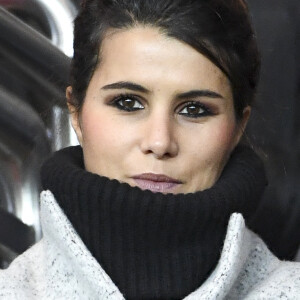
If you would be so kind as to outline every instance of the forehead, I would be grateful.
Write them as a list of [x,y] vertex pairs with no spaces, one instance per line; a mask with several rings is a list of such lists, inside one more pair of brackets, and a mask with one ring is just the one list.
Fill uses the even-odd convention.
[[187,44],[176,39],[167,36],[157,29],[150,27],[137,27],[132,29],[109,31],[105,37],[102,44],[100,56],[100,64],[98,68],[99,73],[103,81],[118,80],[126,80],[137,81],[149,85],[157,85],[158,81],[162,85],[166,83],[185,89],[205,87],[205,88],[217,90],[226,94],[231,94],[230,84],[224,73],[208,59],[203,55]]

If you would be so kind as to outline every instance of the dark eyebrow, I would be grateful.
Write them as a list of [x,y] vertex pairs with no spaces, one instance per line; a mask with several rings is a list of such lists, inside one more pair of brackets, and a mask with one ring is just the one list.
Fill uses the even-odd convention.
[[[144,87],[138,84],[132,82],[126,81],[119,81],[121,82],[117,82],[103,86],[101,89],[105,90],[114,89],[126,89],[138,92],[146,93],[150,93],[150,91]],[[208,90],[194,90],[187,92],[178,94],[177,97],[179,99],[195,98],[199,97],[218,98],[224,99],[225,98],[221,95],[215,92]]]
[[126,81],[119,81],[121,82],[117,82],[103,86],[101,89],[105,90],[112,89],[126,89],[139,92],[146,93],[150,93],[150,91],[144,87],[138,84]]
[[215,92],[208,90],[193,90],[191,91],[179,94],[177,96],[178,99],[180,99],[195,98],[200,97],[216,98],[220,98],[223,99],[225,98],[221,95]]

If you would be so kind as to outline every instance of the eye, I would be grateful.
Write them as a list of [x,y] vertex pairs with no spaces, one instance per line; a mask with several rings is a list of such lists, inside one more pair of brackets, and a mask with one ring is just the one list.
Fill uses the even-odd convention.
[[140,101],[138,100],[136,96],[132,95],[121,95],[112,100],[112,105],[114,106],[121,110],[130,111],[128,112],[144,109],[144,107]]
[[201,103],[197,102],[189,102],[184,105],[179,112],[179,115],[181,115],[192,118],[196,118],[212,115],[211,111],[206,106]]

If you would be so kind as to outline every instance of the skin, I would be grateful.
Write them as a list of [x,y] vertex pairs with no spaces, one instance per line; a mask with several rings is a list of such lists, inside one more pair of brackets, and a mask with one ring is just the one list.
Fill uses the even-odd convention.
[[[232,151],[239,142],[250,113],[250,107],[245,108],[243,119],[237,123],[235,118],[231,85],[225,74],[208,59],[188,45],[173,38],[168,37],[155,28],[143,27],[109,32],[103,42],[101,50],[101,62],[95,71],[88,87],[82,109],[78,113],[71,104],[72,88],[67,89],[68,106],[72,114],[72,123],[83,149],[85,170],[143,188],[133,177],[143,173],[162,174],[178,181],[173,187],[150,190],[166,193],[188,193],[204,190],[211,187],[218,179]],[[146,91],[124,84],[120,87],[111,86],[118,82],[129,82],[143,87]],[[138,109],[131,111],[122,110],[124,106]],[[195,95],[185,95],[194,90],[199,92]],[[134,95],[120,98],[124,94]],[[117,102],[119,106],[112,105]]]

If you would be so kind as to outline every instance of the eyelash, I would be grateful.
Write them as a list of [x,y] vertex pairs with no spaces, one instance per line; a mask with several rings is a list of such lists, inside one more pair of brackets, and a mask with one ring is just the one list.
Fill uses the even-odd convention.
[[213,114],[209,108],[205,105],[197,101],[191,101],[184,103],[184,104],[180,110],[181,112],[183,109],[187,109],[189,107],[193,106],[199,109],[203,110],[203,112],[202,113],[193,115],[194,114],[190,114],[179,112],[179,115],[182,115],[189,118],[199,118],[207,116],[209,116],[213,115]]
[[[132,112],[145,109],[144,108],[144,106],[141,102],[140,98],[134,95],[130,94],[121,94],[116,97],[108,104],[120,110],[128,112]],[[197,101],[190,101],[184,103],[180,105],[180,111],[177,113],[188,118],[201,118],[201,117],[213,115],[213,114],[209,108],[205,105]],[[129,99],[135,101],[133,102],[138,102],[141,107],[136,107],[129,108],[119,103],[122,101],[126,101],[124,100]],[[179,112],[187,108],[193,106],[199,109],[203,110],[203,112],[202,113],[193,115],[193,114]]]
[[123,105],[120,104],[120,102],[126,100],[126,99],[130,99],[137,102],[142,106],[141,101],[139,98],[134,95],[128,94],[122,94],[116,97],[111,101],[110,105],[117,108],[118,109],[129,112],[133,112],[135,111],[144,109],[144,107],[142,108],[128,108]]

